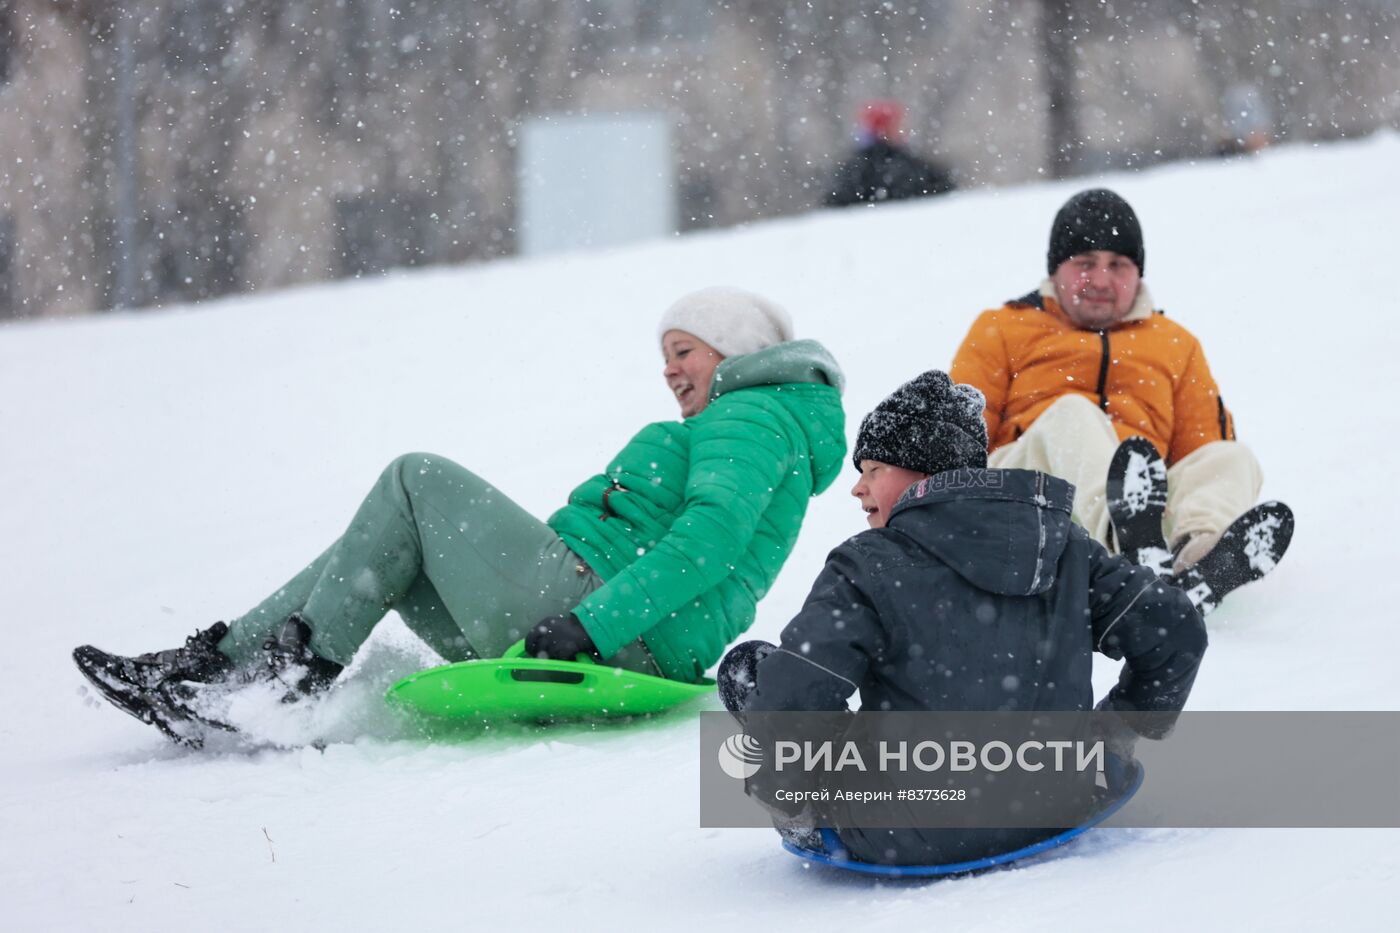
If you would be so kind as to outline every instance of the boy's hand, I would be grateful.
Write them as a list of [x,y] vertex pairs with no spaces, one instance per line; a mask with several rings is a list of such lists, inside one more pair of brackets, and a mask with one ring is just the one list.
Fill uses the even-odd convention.
[[530,629],[525,638],[525,657],[565,661],[574,661],[579,654],[586,654],[601,662],[601,655],[588,633],[572,613],[546,617]]

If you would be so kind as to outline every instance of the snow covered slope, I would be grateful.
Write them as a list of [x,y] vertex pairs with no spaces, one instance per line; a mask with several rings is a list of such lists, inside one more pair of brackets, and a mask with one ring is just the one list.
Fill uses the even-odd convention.
[[[8,929],[376,929],[543,928],[842,929],[871,925],[974,930],[1390,929],[1400,911],[1400,831],[1100,831],[1051,857],[971,879],[887,886],[805,869],[767,831],[697,829],[698,733],[692,716],[591,733],[579,729],[436,746],[399,734],[377,699],[384,684],[430,660],[393,617],[381,628],[345,689],[294,730],[324,729],[335,741],[322,751],[191,754],[87,695],[67,653],[82,641],[128,653],[172,646],[195,629],[239,613],[298,569],[338,533],[381,468],[400,452],[429,449],[469,465],[542,517],[647,421],[675,416],[661,377],[654,322],[671,299],[701,285],[732,282],[769,294],[792,309],[800,335],[824,340],[848,371],[850,424],[905,378],[947,362],[976,312],[1037,285],[1053,210],[1085,182],[962,193],[927,203],[823,214],[626,250],[330,285],[182,310],[0,328],[0,761],[0,922]],[[1202,338],[1238,426],[1266,467],[1265,496],[1287,499],[1298,513],[1298,535],[1278,575],[1240,592],[1211,618],[1212,645],[1191,703],[1194,709],[1396,709],[1395,658],[1400,651],[1393,535],[1400,522],[1390,470],[1400,470],[1393,218],[1400,213],[1400,138],[1385,138],[1103,179],[1134,203],[1145,225],[1150,285],[1158,303]],[[827,549],[864,525],[847,491],[854,472],[814,504],[797,550],[752,631],[772,638],[798,606]]]

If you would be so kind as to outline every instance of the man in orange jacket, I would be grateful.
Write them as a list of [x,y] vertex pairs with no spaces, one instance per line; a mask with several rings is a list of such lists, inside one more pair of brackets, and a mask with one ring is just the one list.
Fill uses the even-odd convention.
[[1091,189],[1069,198],[1054,219],[1047,258],[1049,276],[1034,292],[979,315],[957,353],[949,373],[954,381],[974,385],[986,395],[991,467],[1037,469],[1066,479],[1076,486],[1075,518],[1097,539],[1113,548],[1105,491],[1107,468],[1120,441],[1139,434],[1151,442],[1167,463],[1168,496],[1163,529],[1180,571],[1208,553],[1229,523],[1256,503],[1263,477],[1255,455],[1235,439],[1234,425],[1195,336],[1155,308],[1144,282],[1145,253],[1139,220],[1127,201],[1108,189]]

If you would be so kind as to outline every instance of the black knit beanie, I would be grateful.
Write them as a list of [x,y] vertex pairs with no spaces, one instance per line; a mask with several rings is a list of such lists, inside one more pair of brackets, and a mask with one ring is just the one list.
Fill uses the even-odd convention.
[[1053,273],[1065,260],[1082,253],[1098,250],[1107,250],[1124,256],[1134,261],[1140,274],[1145,274],[1145,252],[1140,224],[1134,210],[1122,197],[1107,189],[1089,189],[1074,195],[1060,209],[1053,222],[1047,256],[1049,274]]
[[858,472],[862,460],[874,460],[927,474],[933,474],[964,467],[986,467],[988,436],[984,415],[985,397],[973,386],[953,383],[947,373],[931,369],[899,387],[862,420],[852,459]]

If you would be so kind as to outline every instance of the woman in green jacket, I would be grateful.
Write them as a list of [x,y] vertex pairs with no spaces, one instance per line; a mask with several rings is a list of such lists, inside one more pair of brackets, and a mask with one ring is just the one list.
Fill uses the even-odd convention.
[[445,458],[415,452],[398,458],[384,471],[343,535],[304,570],[248,613],[190,636],[183,647],[129,658],[84,645],[73,652],[79,669],[111,703],[180,741],[197,746],[212,722],[197,710],[196,697],[252,682],[281,681],[290,700],[328,688],[386,612],[396,610],[410,629],[450,662],[500,655],[522,637],[531,656],[570,660],[583,652],[614,666],[685,681],[697,680],[747,627],[794,545],[809,499],[830,486],[845,455],[842,375],[832,356],[814,340],[794,340],[787,312],[760,296],[734,288],[711,288],[685,296],[665,312],[659,330],[667,382],[685,420],[645,425],[600,473],[582,482],[547,522],[540,522],[478,476]]

